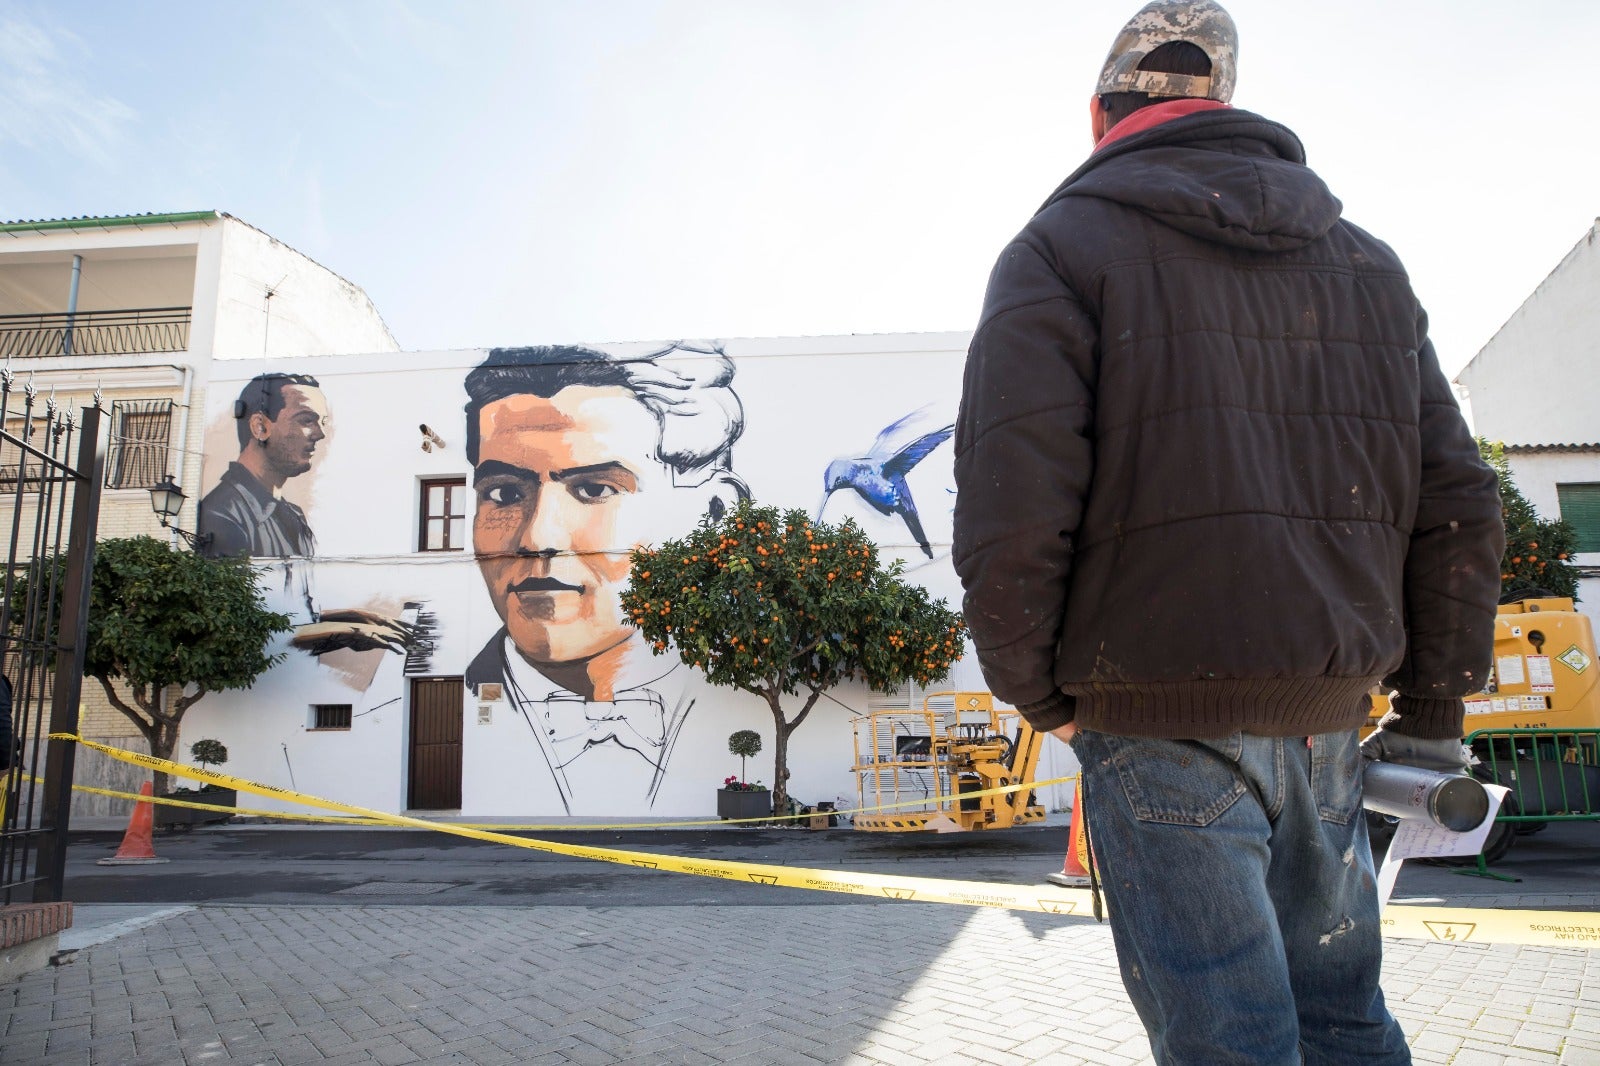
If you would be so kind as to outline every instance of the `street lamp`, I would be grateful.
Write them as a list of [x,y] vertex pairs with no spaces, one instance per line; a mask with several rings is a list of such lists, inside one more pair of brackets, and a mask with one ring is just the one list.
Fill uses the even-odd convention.
[[198,535],[182,529],[169,521],[179,514],[187,496],[173,480],[168,474],[150,489],[152,508],[159,517],[162,526],[172,530],[181,537],[196,551],[204,550],[213,537],[208,533]]

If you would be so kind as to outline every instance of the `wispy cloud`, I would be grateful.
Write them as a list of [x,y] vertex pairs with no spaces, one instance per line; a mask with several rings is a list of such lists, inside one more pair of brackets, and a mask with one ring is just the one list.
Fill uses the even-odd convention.
[[408,105],[404,93],[396,89],[394,75],[418,67],[451,69],[471,60],[474,52],[457,19],[428,17],[401,0],[384,0],[380,3],[325,5],[314,9],[325,33],[321,34],[323,75],[381,110],[398,111]]
[[91,67],[92,54],[82,40],[64,28],[48,27],[15,13],[0,15],[0,145],[10,144],[29,149],[44,149],[54,145],[81,159],[104,165],[112,159],[111,147],[121,140],[127,127],[138,119],[135,111],[117,98],[95,92],[80,72]]

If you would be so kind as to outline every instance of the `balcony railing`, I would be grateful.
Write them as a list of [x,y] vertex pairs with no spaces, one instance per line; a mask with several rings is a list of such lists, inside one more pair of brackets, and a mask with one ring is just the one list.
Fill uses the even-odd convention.
[[191,307],[166,307],[137,309],[0,315],[0,358],[24,358],[56,356],[66,354],[129,354],[183,351],[187,349]]

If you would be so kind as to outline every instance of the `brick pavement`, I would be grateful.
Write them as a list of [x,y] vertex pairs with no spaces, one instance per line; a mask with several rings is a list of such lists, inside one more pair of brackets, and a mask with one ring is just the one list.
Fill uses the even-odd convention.
[[[170,913],[0,990],[0,1062],[23,1064],[402,1064],[793,1064],[1004,1066],[1039,1063],[1123,1066],[1149,1062],[1147,1043],[1117,978],[1109,930],[1080,920],[948,907],[851,903],[831,906],[562,908],[209,906]],[[1389,941],[1385,985],[1420,1063],[1480,1066],[1600,1065],[1600,953],[1581,950]]]

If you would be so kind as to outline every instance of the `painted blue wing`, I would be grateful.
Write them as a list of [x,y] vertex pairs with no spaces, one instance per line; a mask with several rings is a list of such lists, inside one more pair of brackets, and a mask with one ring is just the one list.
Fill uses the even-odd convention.
[[867,454],[864,458],[880,460],[886,462],[892,459],[900,450],[901,432],[928,409],[925,407],[912,412],[885,427],[877,436]]
[[954,424],[939,429],[917,438],[884,464],[883,470],[886,476],[904,475],[953,434]]

